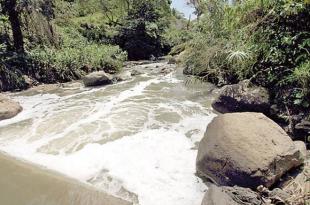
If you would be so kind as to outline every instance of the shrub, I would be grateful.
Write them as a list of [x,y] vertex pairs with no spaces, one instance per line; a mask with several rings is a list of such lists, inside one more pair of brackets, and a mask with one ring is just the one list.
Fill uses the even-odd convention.
[[[250,31],[255,22],[249,21],[244,24],[242,16],[247,15],[247,4],[242,4],[235,6],[229,6],[219,1],[212,1],[212,10],[207,11],[196,27],[196,31],[192,40],[188,43],[189,51],[187,56],[185,57],[184,62],[187,68],[187,72],[190,74],[202,76],[206,79],[220,85],[224,84],[235,83],[251,73],[251,68],[254,64],[257,58],[257,54],[255,46],[253,46],[254,37]],[[254,6],[253,8],[259,8]]]
[[299,110],[302,106],[302,109],[310,103],[303,103],[309,100],[309,68],[310,46],[310,5],[301,0],[292,1],[288,0],[272,1],[268,0],[258,1],[251,0],[229,5],[221,1],[208,0],[207,3],[207,9],[199,22],[196,26],[194,36],[187,45],[187,54],[183,61],[186,67],[185,73],[199,76],[218,85],[232,84],[245,79],[251,79],[252,82],[266,87],[270,90],[274,103],[278,103],[279,107],[285,110],[287,106],[292,110]]
[[300,83],[299,84],[302,88],[304,94],[309,94],[310,90],[310,61],[307,61],[303,63],[295,69],[293,74],[295,78],[296,82]]
[[53,70],[56,79],[63,81],[67,81],[71,80],[78,79],[85,73],[81,68],[84,66],[89,66],[96,69],[100,69],[105,70],[111,72],[119,72],[122,67],[122,62],[126,59],[126,54],[121,51],[117,46],[99,45],[95,44],[83,45],[83,44],[78,47],[65,47],[61,49],[47,48],[39,48],[35,49],[30,52],[30,58],[32,59],[33,65],[37,65],[34,70],[40,70],[48,73],[48,70]]
[[135,60],[148,59],[152,56],[157,57],[169,52],[166,46],[163,41],[163,35],[164,31],[168,26],[169,22],[168,21],[170,14],[170,9],[169,5],[167,1],[155,0],[145,0],[141,1],[134,1],[131,8],[129,10],[128,15],[124,19],[121,26],[119,28],[119,34],[117,37],[117,42],[120,46],[120,47],[128,52],[128,59]]

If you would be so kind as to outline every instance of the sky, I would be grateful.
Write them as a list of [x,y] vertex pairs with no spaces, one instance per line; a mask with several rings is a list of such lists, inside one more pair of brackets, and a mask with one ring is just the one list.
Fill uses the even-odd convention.
[[194,18],[194,14],[192,14],[194,10],[194,9],[189,6],[186,4],[186,0],[173,0],[172,3],[172,7],[177,9],[179,11],[183,13],[184,13],[185,17],[188,18],[189,18],[189,15],[191,15],[193,19]]

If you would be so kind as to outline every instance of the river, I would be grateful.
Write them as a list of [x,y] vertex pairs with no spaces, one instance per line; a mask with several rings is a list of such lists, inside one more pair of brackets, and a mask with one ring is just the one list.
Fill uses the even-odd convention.
[[[50,89],[33,89],[9,95],[14,99],[20,102],[25,110],[15,118],[0,122],[0,150],[10,155],[36,164],[71,177],[112,194],[131,201],[141,205],[199,205],[207,188],[204,184],[195,174],[195,163],[197,152],[197,145],[203,136],[207,125],[215,115],[211,109],[210,103],[212,99],[210,92],[211,88],[208,84],[192,83],[187,84],[180,68],[170,73],[163,73],[159,71],[168,66],[165,62],[139,65],[131,65],[128,69],[140,70],[143,74],[123,82],[108,86],[92,88],[86,88],[79,82],[70,83]],[[13,191],[12,198],[17,195]]]

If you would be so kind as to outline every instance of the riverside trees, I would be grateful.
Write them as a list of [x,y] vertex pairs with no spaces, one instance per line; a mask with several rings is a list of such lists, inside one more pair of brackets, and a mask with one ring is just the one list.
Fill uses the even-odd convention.
[[[127,57],[127,52],[130,59],[148,59],[152,56],[158,56],[168,53],[170,46],[164,38],[165,31],[169,26],[171,12],[169,0],[53,0],[0,0],[0,91],[4,91],[16,89],[23,89],[28,87],[23,76],[26,75],[36,81],[44,83],[66,82],[75,79],[79,79],[87,72],[94,70],[104,70],[110,72],[119,72],[123,62]],[[90,69],[82,69],[86,67]]]
[[24,41],[21,27],[20,14],[18,7],[17,9],[18,4],[17,0],[1,0],[0,3],[1,9],[3,13],[8,15],[8,19],[10,23],[12,30],[14,42],[14,45],[15,51],[19,52],[24,52]]
[[163,41],[163,34],[166,28],[168,28],[169,23],[169,19],[171,15],[170,4],[172,2],[165,0],[137,0],[132,2],[130,8],[122,23],[122,24],[119,28],[119,34],[117,37],[117,42],[122,48],[128,52],[129,59],[137,60],[142,59],[148,59],[152,56],[158,56],[162,55],[167,52],[167,47]]

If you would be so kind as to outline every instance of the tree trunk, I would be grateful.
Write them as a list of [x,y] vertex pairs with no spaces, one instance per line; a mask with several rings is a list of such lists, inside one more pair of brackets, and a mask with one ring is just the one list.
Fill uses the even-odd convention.
[[16,0],[6,0],[5,7],[6,5],[6,10],[9,17],[9,19],[11,26],[13,35],[14,47],[17,53],[22,53],[24,52],[24,41],[21,27],[21,23],[19,17],[19,13],[17,10],[17,4]]

